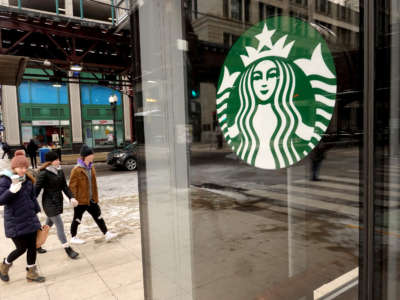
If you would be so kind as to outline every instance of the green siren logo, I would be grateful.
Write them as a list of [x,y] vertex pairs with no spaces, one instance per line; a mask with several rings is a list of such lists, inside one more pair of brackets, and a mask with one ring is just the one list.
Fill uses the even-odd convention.
[[217,117],[226,141],[242,160],[256,167],[266,169],[276,169],[288,167],[298,162],[308,155],[321,139],[322,135],[327,129],[334,110],[336,93],[336,72],[332,57],[325,41],[318,31],[303,21],[288,17],[276,17],[265,20],[254,26],[241,36],[229,52],[221,72],[217,92]]

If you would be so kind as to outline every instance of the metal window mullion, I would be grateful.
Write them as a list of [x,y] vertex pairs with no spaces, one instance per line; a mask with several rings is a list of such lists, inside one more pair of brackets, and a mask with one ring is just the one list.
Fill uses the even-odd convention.
[[115,9],[114,0],[111,0],[111,12],[112,24],[114,27],[115,21]]
[[55,0],[56,10],[56,14],[59,15],[59,0]]
[[361,249],[362,253],[362,281],[360,284],[360,289],[361,300],[374,300],[374,295],[373,291],[374,283],[374,231],[375,227],[374,216],[374,94],[375,88],[374,84],[375,70],[375,16],[374,1],[364,0],[364,14],[363,21],[364,39],[363,43],[364,51],[364,80],[363,84],[364,94],[364,132],[363,173],[363,206],[362,214],[363,212],[362,225],[363,229],[361,234],[363,248]]
[[80,0],[80,18],[83,19],[84,17],[83,4],[83,0]]

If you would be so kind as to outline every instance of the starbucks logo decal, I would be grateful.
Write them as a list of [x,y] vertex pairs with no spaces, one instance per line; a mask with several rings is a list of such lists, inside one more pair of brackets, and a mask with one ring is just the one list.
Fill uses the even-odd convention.
[[252,27],[238,39],[228,54],[221,71],[217,92],[217,117],[226,141],[237,155],[248,164],[264,169],[278,169],[288,167],[300,161],[309,154],[320,141],[328,127],[334,111],[337,87],[336,82],[336,72],[332,56],[321,34],[307,23],[295,18],[285,17],[275,17],[266,20]]

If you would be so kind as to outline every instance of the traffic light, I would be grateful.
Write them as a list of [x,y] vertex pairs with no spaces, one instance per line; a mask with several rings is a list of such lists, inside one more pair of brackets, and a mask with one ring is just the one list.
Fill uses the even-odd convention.
[[191,92],[192,99],[195,99],[199,97],[199,91],[195,89],[192,89]]
[[189,84],[190,97],[191,99],[195,99],[199,98],[200,94],[200,83],[196,80],[197,79],[192,77],[191,79],[190,77]]

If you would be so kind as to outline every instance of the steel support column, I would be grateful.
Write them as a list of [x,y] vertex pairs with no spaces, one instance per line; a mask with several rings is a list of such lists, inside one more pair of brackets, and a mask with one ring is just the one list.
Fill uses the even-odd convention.
[[361,247],[360,256],[361,256],[360,263],[360,299],[365,300],[374,300],[374,225],[374,160],[374,94],[375,88],[374,84],[375,70],[375,1],[363,0],[363,23],[361,28],[363,29],[364,69],[364,80],[363,84],[364,88],[364,143],[362,177],[362,202],[360,220],[363,230],[360,230],[360,243]]

